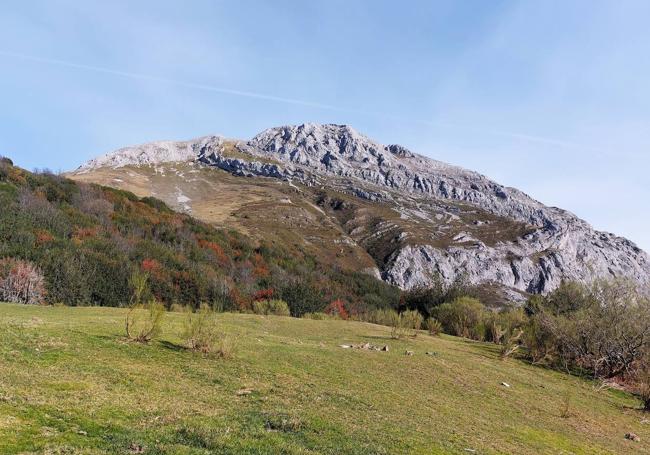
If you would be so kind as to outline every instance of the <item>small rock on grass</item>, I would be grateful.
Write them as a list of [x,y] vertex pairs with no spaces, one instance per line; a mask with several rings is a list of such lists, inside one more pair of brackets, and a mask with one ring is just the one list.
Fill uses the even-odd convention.
[[625,433],[625,439],[626,439],[637,442],[641,441],[641,438],[637,435],[634,433],[629,432],[631,433]]
[[133,443],[129,446],[129,449],[130,453],[136,454],[140,454],[145,453],[145,450],[143,446],[139,444]]

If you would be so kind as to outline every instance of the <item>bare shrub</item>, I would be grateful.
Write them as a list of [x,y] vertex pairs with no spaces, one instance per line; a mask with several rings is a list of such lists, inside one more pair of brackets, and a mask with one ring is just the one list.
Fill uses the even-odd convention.
[[505,359],[509,357],[519,350],[521,346],[520,341],[524,334],[524,330],[518,327],[517,329],[505,331],[502,338],[500,339],[501,349],[500,354],[502,359]]
[[[560,287],[559,296],[554,293],[539,301],[538,306],[534,311],[524,339],[533,360],[544,362],[567,369],[576,369],[588,372],[596,378],[605,379],[630,373],[636,363],[640,361],[650,346],[650,302],[638,292],[634,283],[620,280],[598,280],[590,286],[573,285]],[[573,297],[566,298],[569,288]]]
[[573,390],[570,384],[568,384],[562,397],[562,408],[560,414],[561,418],[567,418],[571,417],[571,405],[573,394]]
[[125,321],[125,329],[127,338],[139,342],[146,343],[158,336],[161,330],[162,322],[165,313],[165,309],[163,305],[151,297],[146,304],[144,303],[149,293],[148,282],[148,274],[136,270],[131,276],[129,282],[131,290],[131,297],[130,304]]
[[127,337],[131,340],[142,343],[147,343],[158,336],[161,331],[162,322],[165,314],[165,309],[163,305],[155,300],[151,300],[148,304],[131,306],[128,311],[125,324]]
[[216,317],[216,313],[208,305],[204,304],[195,312],[188,312],[184,324],[183,338],[186,345],[189,349],[205,353],[210,353],[215,351],[222,336],[219,332]]
[[46,293],[45,286],[45,281],[39,268],[30,262],[13,258],[0,259],[0,300],[16,303],[31,304],[38,304],[42,303]]
[[104,225],[108,224],[111,215],[114,211],[114,204],[104,198],[102,190],[94,185],[82,183],[78,183],[79,193],[74,197],[73,202],[75,206],[79,208],[83,212],[93,215],[99,218]]
[[650,359],[645,358],[643,362],[640,362],[630,374],[631,390],[635,393],[642,403],[642,409],[647,412],[650,412]]
[[235,339],[225,334],[221,336],[218,344],[218,348],[216,352],[218,356],[224,359],[229,359],[233,357],[235,353],[236,349],[236,343]]

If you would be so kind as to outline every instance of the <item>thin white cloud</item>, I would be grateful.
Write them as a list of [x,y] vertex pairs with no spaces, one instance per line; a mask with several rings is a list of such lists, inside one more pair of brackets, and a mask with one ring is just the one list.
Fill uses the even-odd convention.
[[457,123],[442,121],[438,122],[406,118],[389,114],[373,112],[358,109],[344,108],[316,102],[247,91],[232,89],[205,84],[189,82],[141,73],[137,73],[90,65],[63,60],[23,54],[0,50],[0,56],[53,65],[106,74],[138,80],[159,82],[198,90],[263,100],[326,110],[377,117],[400,122],[419,124],[426,126],[440,128],[450,128],[482,134],[505,137],[567,149],[578,149],[601,153],[605,153],[604,151],[566,141],[520,133],[478,128]]

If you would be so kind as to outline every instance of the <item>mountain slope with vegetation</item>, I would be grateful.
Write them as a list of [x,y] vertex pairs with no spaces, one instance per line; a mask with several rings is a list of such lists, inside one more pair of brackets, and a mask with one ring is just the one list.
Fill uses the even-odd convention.
[[[31,173],[14,166],[9,159],[0,162],[0,257],[35,265],[44,278],[44,298],[46,302],[76,305],[124,306],[130,302],[129,278],[135,270],[147,272],[151,295],[169,307],[175,303],[196,306],[203,302],[224,310],[248,310],[257,293],[272,293],[288,302],[294,315],[323,310],[333,300],[344,299],[350,309],[372,306],[397,306],[400,291],[360,271],[335,267],[299,244],[292,246],[253,239],[232,229],[218,228],[184,214],[172,211],[163,201],[150,197],[140,198],[129,192],[74,181],[49,173]],[[18,263],[7,267],[19,268]]]

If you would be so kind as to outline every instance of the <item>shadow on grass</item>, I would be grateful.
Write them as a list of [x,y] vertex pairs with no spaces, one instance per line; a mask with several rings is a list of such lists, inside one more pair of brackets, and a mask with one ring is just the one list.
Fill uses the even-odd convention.
[[103,342],[115,343],[116,342],[120,344],[125,344],[130,342],[130,341],[125,334],[113,334],[93,335],[89,335],[82,332],[77,333],[88,336],[91,339]]
[[183,352],[189,350],[184,346],[180,344],[179,344],[164,340],[163,340],[159,342],[160,345],[165,348],[176,352]]
[[382,336],[378,335],[369,335],[365,336],[359,337],[366,340],[390,340],[397,341],[397,339],[393,338],[389,335]]

